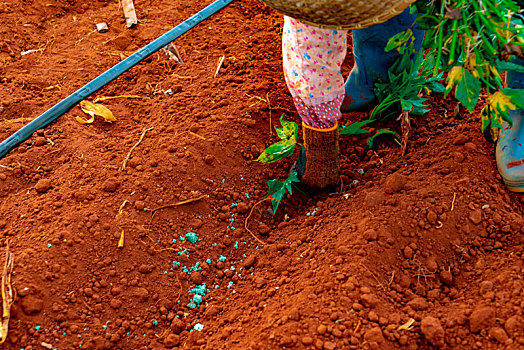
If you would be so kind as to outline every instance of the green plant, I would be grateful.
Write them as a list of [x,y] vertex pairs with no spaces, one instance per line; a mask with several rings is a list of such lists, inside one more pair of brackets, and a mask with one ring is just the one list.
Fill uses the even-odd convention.
[[[427,30],[422,46],[427,57],[435,57],[434,76],[439,75],[438,70],[449,71],[445,96],[454,90],[456,99],[472,112],[478,102],[482,87],[486,90],[488,97],[481,113],[483,131],[489,127],[494,130],[502,128],[504,121],[512,125],[508,110],[524,108],[524,90],[504,88],[500,73],[509,70],[524,71],[522,66],[510,62],[515,56],[523,57],[524,33],[519,5],[512,0],[484,0],[480,1],[460,0],[445,0],[437,1],[417,0],[412,6],[412,12],[418,13],[416,23],[420,29]],[[400,48],[401,43],[411,37],[410,30],[398,34],[390,40],[391,48]]]
[[[434,59],[430,56],[424,56],[422,51],[415,52],[413,34],[411,29],[393,36],[386,47],[386,51],[396,48],[402,53],[388,72],[388,82],[376,82],[374,91],[378,101],[378,105],[373,110],[368,120],[354,123],[340,130],[340,135],[349,135],[369,133],[370,131],[361,128],[362,126],[376,121],[380,122],[391,117],[403,116],[401,125],[403,126],[402,144],[403,152],[407,143],[409,114],[420,115],[427,113],[430,109],[425,103],[428,99],[420,95],[422,91],[444,92],[446,88],[438,82],[443,81],[443,73],[432,76],[435,64]],[[399,136],[394,132],[388,129],[380,129],[368,139],[368,147],[373,149],[375,137],[386,134],[393,135],[398,142]]]
[[263,152],[256,160],[263,163],[271,163],[290,156],[293,154],[294,149],[297,144],[298,127],[297,123],[290,121],[283,120],[284,114],[281,115],[280,121],[282,128],[275,127],[277,135],[281,140],[273,144],[266,148]]
[[283,182],[277,179],[273,179],[266,182],[269,188],[267,194],[264,198],[271,197],[271,201],[273,210],[273,215],[275,215],[284,195],[287,189],[292,196],[292,187],[296,187],[295,182],[299,182],[299,180],[296,172],[291,172],[287,178]]
[[[298,127],[297,123],[290,121],[283,120],[284,114],[281,115],[280,120],[282,128],[275,127],[277,135],[281,140],[267,147],[256,160],[262,163],[272,163],[284,158],[291,156],[297,144]],[[268,187],[268,192],[265,198],[271,197],[271,201],[273,210],[273,215],[275,215],[284,195],[287,189],[292,196],[292,187],[296,187],[295,182],[299,182],[298,176],[296,172],[291,172],[287,178],[283,181],[276,179],[269,180],[267,183]]]

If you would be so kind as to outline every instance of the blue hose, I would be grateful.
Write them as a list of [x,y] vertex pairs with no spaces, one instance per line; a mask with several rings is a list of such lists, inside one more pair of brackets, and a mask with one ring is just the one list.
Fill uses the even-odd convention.
[[58,103],[9,137],[0,144],[0,159],[18,145],[28,139],[36,131],[47,126],[62,115],[67,112],[80,102],[137,64],[141,61],[187,32],[201,22],[230,4],[234,0],[217,0],[211,4],[180,24],[127,58],[114,66],[87,84]]

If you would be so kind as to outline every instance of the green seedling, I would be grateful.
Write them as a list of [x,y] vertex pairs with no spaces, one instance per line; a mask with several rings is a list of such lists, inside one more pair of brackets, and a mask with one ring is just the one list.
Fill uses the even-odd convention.
[[400,137],[397,133],[388,129],[382,129],[377,131],[376,132],[376,133],[367,140],[368,147],[371,149],[374,148],[374,142],[377,137],[383,135],[393,135],[395,139],[396,142],[399,143]]
[[375,121],[375,120],[372,119],[359,122],[355,122],[351,124],[348,126],[342,126],[339,131],[339,135],[358,135],[370,133],[371,131],[362,128],[362,126],[366,125]]
[[291,172],[287,178],[283,182],[277,179],[269,180],[267,183],[268,187],[268,192],[265,198],[269,198],[270,196],[273,210],[273,215],[275,215],[284,195],[287,189],[292,196],[292,187],[295,187],[294,183],[299,181],[298,177],[296,172]]
[[297,123],[290,121],[283,120],[284,114],[281,115],[280,121],[282,128],[275,127],[277,135],[281,140],[273,144],[266,148],[262,154],[256,160],[263,163],[272,163],[281,159],[291,156],[297,143],[298,127]]

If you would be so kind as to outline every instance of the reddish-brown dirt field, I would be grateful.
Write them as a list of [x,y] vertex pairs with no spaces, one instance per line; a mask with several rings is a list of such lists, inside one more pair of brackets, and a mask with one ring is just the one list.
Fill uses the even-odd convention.
[[[269,201],[258,203],[267,192],[266,180],[285,178],[294,158],[268,165],[253,161],[266,146],[278,140],[274,128],[283,112],[288,120],[299,122],[282,74],[280,40],[283,18],[256,0],[237,1],[175,41],[184,63],[173,62],[161,50],[92,96],[138,95],[143,98],[119,98],[103,102],[118,120],[108,124],[98,116],[92,124],[82,126],[74,117],[87,117],[78,106],[19,146],[0,161],[0,213],[1,252],[8,242],[15,258],[12,283],[16,293],[4,349],[162,349],[167,348],[212,349],[524,349],[524,240],[523,197],[507,192],[495,167],[494,148],[481,134],[478,112],[453,117],[456,101],[432,95],[432,112],[413,120],[408,153],[402,157],[398,145],[388,140],[379,141],[377,150],[367,150],[365,136],[341,138],[342,184],[331,193],[286,196],[275,218],[268,213]],[[128,30],[118,1],[34,1],[12,0],[0,2],[0,134],[2,140],[92,79],[207,5],[210,1],[135,0],[139,24]],[[187,307],[194,295],[189,290],[204,283],[206,290],[200,307]],[[343,115],[343,124],[366,118],[364,114]],[[191,231],[199,237],[197,243],[179,239]],[[95,24],[108,22],[109,32],[97,33]],[[124,170],[119,169],[146,129],[145,137],[133,150]],[[343,74],[350,70],[353,59],[349,53]],[[215,78],[218,61],[224,55],[224,63]],[[199,200],[177,206],[168,205],[191,199]],[[117,248],[123,231],[124,247]],[[386,126],[399,130],[397,121]],[[31,48],[43,50],[20,55]]]

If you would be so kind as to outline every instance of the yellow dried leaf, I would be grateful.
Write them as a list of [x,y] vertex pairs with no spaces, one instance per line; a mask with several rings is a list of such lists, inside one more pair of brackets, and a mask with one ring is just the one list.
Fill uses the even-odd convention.
[[414,319],[410,318],[406,323],[398,327],[398,330],[412,330],[410,329],[415,328],[411,325],[416,321]]
[[90,124],[94,122],[94,116],[93,116],[89,119],[87,120],[81,117],[76,116],[78,117],[74,118],[81,124]]
[[494,108],[500,111],[514,110],[518,108],[516,106],[513,102],[512,104],[511,98],[502,92],[498,91],[493,94],[487,99],[487,103]]
[[108,108],[101,104],[95,104],[89,101],[85,100],[84,100],[80,102],[80,106],[83,112],[84,112],[93,117],[96,115],[103,117],[107,122],[111,122],[116,121],[116,119],[113,114]]
[[451,70],[448,75],[447,82],[448,80],[448,86],[447,84],[446,90],[447,92],[451,91],[453,87],[459,83],[463,78],[464,72],[465,71],[463,67],[456,66],[451,69]]

